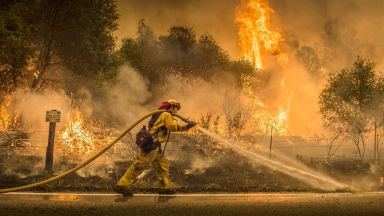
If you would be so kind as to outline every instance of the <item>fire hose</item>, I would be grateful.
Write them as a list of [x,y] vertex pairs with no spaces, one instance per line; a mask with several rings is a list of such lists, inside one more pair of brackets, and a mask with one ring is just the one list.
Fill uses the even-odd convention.
[[[109,149],[121,139],[136,126],[141,122],[146,119],[146,118],[155,114],[163,112],[164,111],[155,111],[147,114],[142,117],[134,123],[116,138],[114,140],[91,157],[82,163],[73,168],[66,171],[58,175],[42,181],[22,186],[10,188],[0,189],[0,194],[3,193],[15,192],[18,191],[25,190],[44,185],[58,180],[82,168],[90,163],[96,159],[104,153]],[[186,119],[176,114],[172,114],[175,116],[188,123],[189,121]]]

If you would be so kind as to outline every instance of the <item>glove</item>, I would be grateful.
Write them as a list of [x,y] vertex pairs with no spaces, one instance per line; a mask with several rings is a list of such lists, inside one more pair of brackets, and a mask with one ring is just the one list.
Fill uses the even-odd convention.
[[186,128],[187,130],[193,128],[197,123],[193,121],[189,121],[187,125],[186,124]]

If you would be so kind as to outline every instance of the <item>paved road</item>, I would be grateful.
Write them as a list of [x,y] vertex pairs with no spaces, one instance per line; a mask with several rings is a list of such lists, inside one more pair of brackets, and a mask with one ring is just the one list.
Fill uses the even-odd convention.
[[327,194],[313,193],[283,194],[279,193],[267,194],[180,194],[172,196],[161,196],[154,194],[135,194],[135,196],[129,199],[125,199],[117,194],[89,194],[67,193],[20,193],[0,194],[0,215],[63,215],[67,216],[74,215],[90,215],[94,216],[101,215],[138,215],[142,216],[149,215],[154,215],[158,216],[165,215],[169,216],[176,215],[180,216],[195,215],[217,215],[221,216],[232,215],[255,215],[259,216],[266,215],[315,215],[328,216],[335,215],[339,216],[346,215],[384,215],[384,193],[380,192],[376,193],[331,193]]

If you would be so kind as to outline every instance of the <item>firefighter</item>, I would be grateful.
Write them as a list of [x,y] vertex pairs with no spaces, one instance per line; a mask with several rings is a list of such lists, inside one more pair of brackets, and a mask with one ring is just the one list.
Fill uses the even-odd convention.
[[[132,196],[133,194],[131,188],[132,184],[136,181],[138,176],[151,164],[156,171],[156,175],[160,185],[159,193],[171,194],[176,192],[174,189],[170,188],[169,169],[168,159],[162,150],[161,145],[167,142],[169,137],[169,132],[186,131],[195,126],[197,124],[192,121],[185,125],[181,125],[173,118],[172,114],[175,114],[181,108],[180,103],[175,100],[171,99],[160,104],[159,110],[165,110],[163,112],[153,115],[148,125],[148,130],[144,129],[141,131],[149,132],[152,140],[151,145],[142,146],[136,160],[131,165],[120,179],[116,185],[115,191],[124,195],[125,196]],[[139,143],[137,139],[135,143]]]

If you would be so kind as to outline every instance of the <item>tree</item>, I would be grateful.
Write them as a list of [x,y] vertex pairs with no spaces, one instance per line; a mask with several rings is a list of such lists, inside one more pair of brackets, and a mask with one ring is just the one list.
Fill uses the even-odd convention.
[[122,46],[118,52],[120,65],[127,61],[128,61],[132,67],[136,68],[139,71],[152,83],[159,83],[163,78],[164,74],[158,71],[161,71],[160,62],[160,48],[159,43],[151,27],[145,24],[145,20],[141,19],[138,24],[137,34],[137,38],[125,38],[122,42]]
[[360,158],[363,160],[365,153],[365,134],[370,130],[370,126],[373,121],[372,110],[374,110],[378,91],[379,79],[374,70],[374,63],[366,59],[358,57],[352,65],[351,67],[343,69],[337,73],[330,73],[327,84],[320,94],[320,98],[319,102],[320,106],[320,112],[324,120],[325,126],[333,130],[341,130],[352,138],[353,141],[357,148]]
[[374,132],[374,160],[380,160],[381,153],[381,149],[380,147],[381,143],[381,139],[384,135],[384,111],[383,113],[384,107],[384,77],[380,76],[378,79],[377,86],[376,84],[375,99],[373,105],[374,109],[372,109],[373,122]]
[[228,68],[230,61],[228,53],[223,50],[215,40],[212,35],[202,35],[199,39],[195,51],[194,55],[195,57],[194,62],[198,71],[199,75],[205,78],[211,77],[215,72],[215,70],[226,69]]
[[168,30],[168,34],[160,37],[159,39],[167,49],[166,50],[180,51],[181,52],[188,53],[196,43],[196,34],[192,28],[183,26],[173,26]]
[[250,111],[248,107],[241,103],[240,95],[235,91],[229,91],[225,93],[225,98],[223,102],[223,110],[225,119],[226,127],[227,132],[230,137],[234,137],[238,139],[245,128],[250,116]]
[[119,63],[128,62],[148,79],[152,85],[162,85],[169,75],[179,75],[187,77],[201,78],[208,81],[214,77],[218,77],[230,74],[240,87],[243,75],[253,73],[253,67],[248,63],[244,61],[232,61],[226,51],[222,49],[212,35],[205,34],[198,37],[192,28],[184,26],[171,26],[167,33],[158,37],[154,33],[151,27],[145,24],[144,20],[140,20],[138,24],[137,38],[127,38],[123,39],[122,47],[118,51]]
[[159,39],[161,51],[161,59],[159,59],[161,64],[167,71],[180,74],[184,76],[188,76],[192,75],[195,71],[194,56],[194,50],[196,46],[196,34],[193,29],[188,27],[182,26],[173,26],[168,30],[168,34],[160,36]]
[[35,1],[33,16],[30,20],[31,25],[37,26],[33,35],[33,41],[37,46],[38,60],[37,67],[39,72],[32,84],[33,89],[38,88],[45,73],[50,65],[56,63],[52,61],[56,59],[66,67],[75,73],[87,78],[98,78],[98,76],[103,76],[111,72],[110,68],[112,64],[111,58],[114,48],[114,41],[113,32],[117,27],[117,22],[118,16],[116,6],[116,2],[112,0],[76,0],[65,1],[55,0]]
[[117,21],[118,17],[116,4],[115,0],[70,0],[66,1],[54,0],[12,0],[8,1],[1,1],[0,29],[1,41],[0,67],[2,71],[2,80],[2,84],[19,81],[27,71],[27,64],[35,67],[34,76],[29,78],[31,88],[35,90],[39,89],[46,74],[52,65],[60,65],[83,77],[90,78],[96,80],[101,78],[114,79],[113,63],[114,41],[113,31],[117,28]]
[[32,74],[27,72],[28,61],[32,53],[32,48],[28,41],[29,35],[29,28],[24,19],[27,12],[25,8],[25,3],[17,1],[1,1],[0,14],[0,92],[3,94],[8,94],[16,90],[20,81],[25,77],[31,78]]

